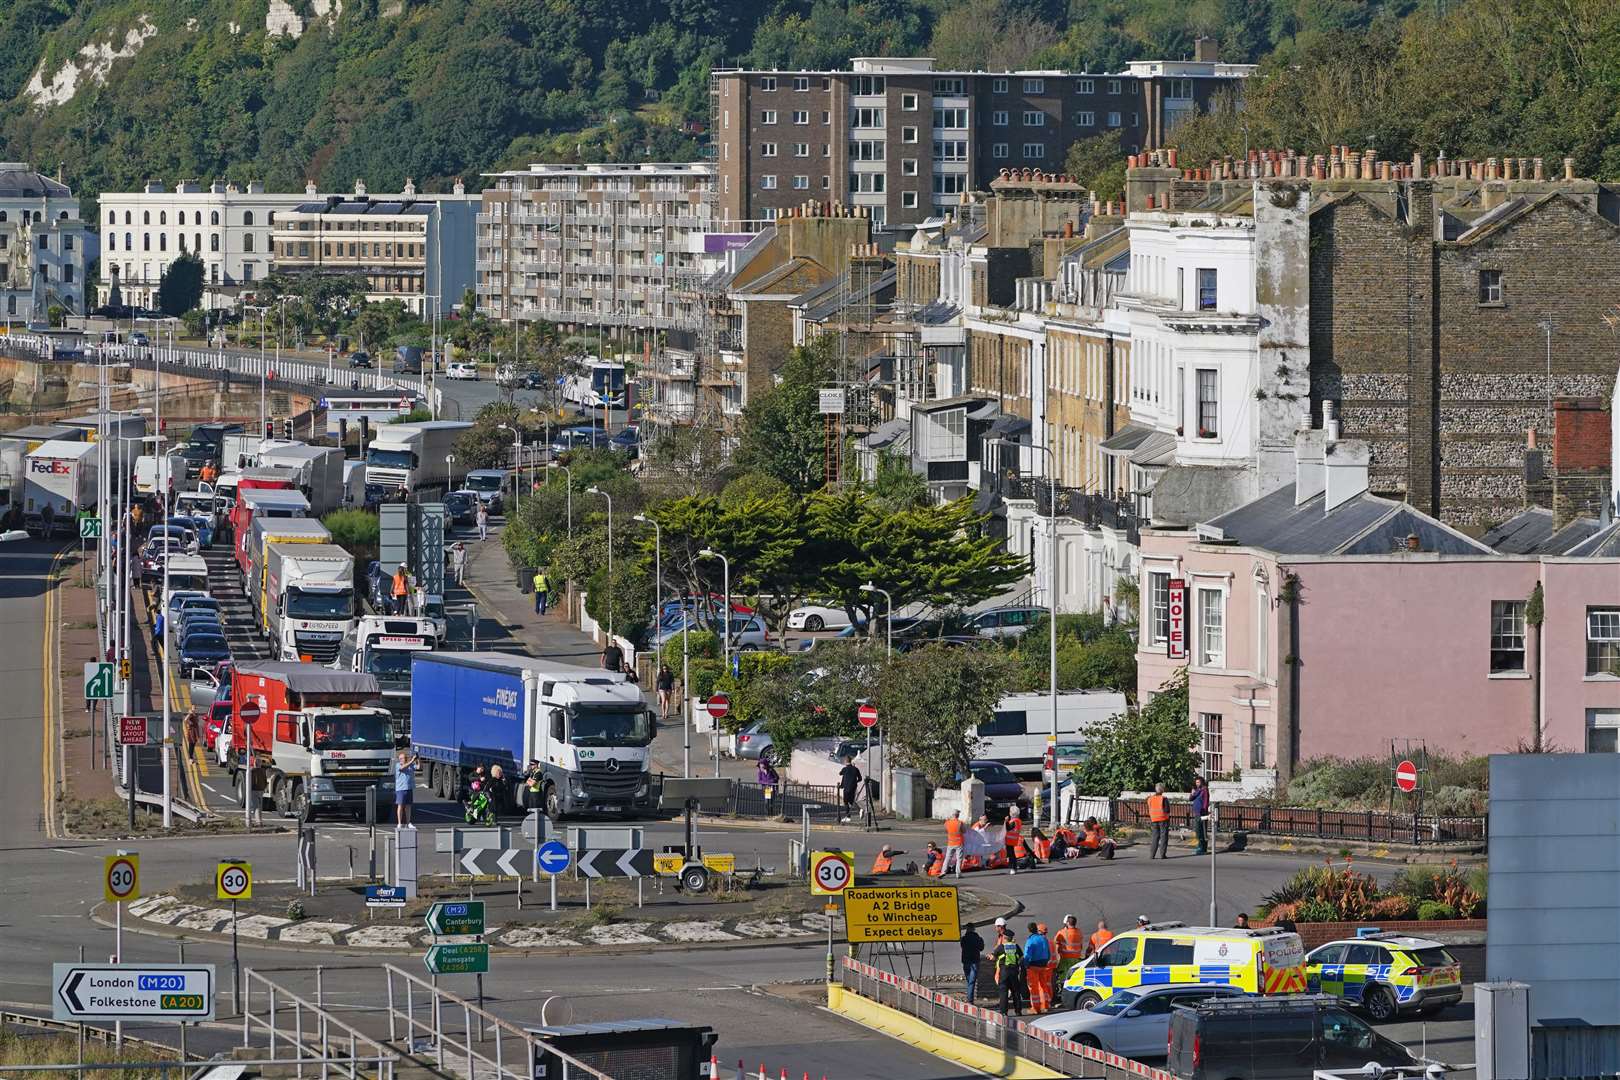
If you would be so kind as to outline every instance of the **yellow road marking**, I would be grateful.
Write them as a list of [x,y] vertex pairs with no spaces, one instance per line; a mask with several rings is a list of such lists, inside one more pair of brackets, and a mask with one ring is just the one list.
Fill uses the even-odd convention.
[[42,780],[42,805],[46,838],[56,839],[56,733],[58,729],[60,701],[59,685],[62,674],[56,659],[59,654],[59,625],[54,612],[59,602],[56,589],[62,560],[72,549],[64,548],[53,557],[47,573],[43,610],[42,658],[43,680],[42,714],[43,718]]

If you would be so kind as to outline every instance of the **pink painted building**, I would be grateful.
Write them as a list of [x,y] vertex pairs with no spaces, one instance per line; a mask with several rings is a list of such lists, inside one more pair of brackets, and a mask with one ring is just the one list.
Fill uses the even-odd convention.
[[[1455,755],[1503,752],[1536,742],[1564,750],[1614,751],[1620,730],[1620,524],[1560,534],[1558,554],[1537,550],[1505,555],[1401,503],[1367,494],[1365,445],[1332,441],[1319,431],[1301,433],[1296,483],[1191,529],[1142,531],[1139,691],[1148,697],[1181,666],[1188,670],[1191,721],[1202,733],[1206,769],[1212,774],[1242,773],[1246,787],[1265,788],[1311,758],[1384,756],[1393,740],[1423,740],[1429,750]],[[1170,657],[1172,581],[1185,582],[1185,658]],[[1546,618],[1539,632],[1526,616],[1530,598],[1540,584]]]

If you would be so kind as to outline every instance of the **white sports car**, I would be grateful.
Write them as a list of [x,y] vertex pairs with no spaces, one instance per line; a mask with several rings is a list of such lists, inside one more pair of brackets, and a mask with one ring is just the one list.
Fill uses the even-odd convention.
[[848,613],[841,607],[817,604],[812,604],[799,607],[790,612],[787,622],[787,629],[814,632],[829,629],[843,629],[849,627],[851,623]]

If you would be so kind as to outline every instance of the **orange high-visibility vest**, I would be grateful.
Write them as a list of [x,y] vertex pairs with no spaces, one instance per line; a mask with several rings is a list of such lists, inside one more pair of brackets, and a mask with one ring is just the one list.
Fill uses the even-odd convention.
[[1059,930],[1054,937],[1054,942],[1057,954],[1060,960],[1076,960],[1084,956],[1085,944],[1083,933],[1075,927],[1066,927]]
[[945,828],[947,835],[947,846],[951,848],[959,848],[963,846],[963,822],[958,818],[948,818],[945,823]]
[[876,857],[873,864],[871,874],[885,874],[890,872],[892,865],[892,857],[879,853]]
[[1040,838],[1034,839],[1035,852],[1038,859],[1044,862],[1050,860],[1052,843],[1051,839]]
[[1155,794],[1146,799],[1151,822],[1156,823],[1163,823],[1168,822],[1169,818],[1167,798],[1160,794]]
[[404,597],[407,593],[407,579],[404,573],[396,572],[392,580],[392,594],[396,597]]
[[1112,932],[1104,929],[1094,932],[1091,936],[1090,941],[1093,951],[1098,951],[1115,937]]

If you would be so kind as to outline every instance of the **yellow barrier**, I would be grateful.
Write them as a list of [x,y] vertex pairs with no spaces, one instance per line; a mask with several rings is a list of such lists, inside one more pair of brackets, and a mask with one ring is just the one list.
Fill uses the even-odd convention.
[[969,1069],[1010,1080],[1045,1080],[1065,1077],[1062,1073],[969,1039],[936,1029],[919,1019],[851,992],[838,983],[828,983],[828,1009],[851,1020],[905,1042],[921,1050]]

